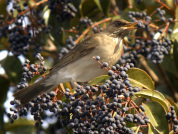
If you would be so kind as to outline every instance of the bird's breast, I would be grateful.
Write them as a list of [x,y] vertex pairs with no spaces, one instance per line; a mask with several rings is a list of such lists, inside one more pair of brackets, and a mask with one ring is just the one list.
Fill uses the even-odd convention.
[[108,36],[103,35],[98,38],[97,44],[94,50],[90,53],[84,56],[78,60],[74,62],[73,62],[59,70],[52,79],[55,81],[57,78],[61,84],[62,83],[68,81],[86,82],[91,80],[98,76],[103,75],[108,72],[103,68],[101,70],[101,67],[93,57],[100,56],[100,62],[106,62],[111,66],[115,65],[118,61],[121,56],[123,48],[121,40],[117,38],[113,38]]
[[95,50],[99,52],[94,52],[99,54],[101,54],[97,56],[100,56],[102,62],[109,62],[107,63],[111,66],[116,64],[121,56],[123,52],[123,50],[122,39],[120,38],[114,38],[109,36],[105,36],[100,44],[104,45],[103,46],[99,45],[98,47],[99,48]]

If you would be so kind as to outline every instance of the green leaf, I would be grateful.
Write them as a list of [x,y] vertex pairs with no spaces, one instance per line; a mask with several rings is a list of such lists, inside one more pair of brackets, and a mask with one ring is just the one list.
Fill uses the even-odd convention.
[[0,0],[0,12],[3,16],[4,15],[5,18],[7,14],[6,6],[7,8],[6,1],[4,0]]
[[174,134],[174,130],[173,130],[168,133],[170,134]]
[[[1,123],[0,128],[0,134],[5,134],[4,123],[4,110],[3,106],[0,106],[0,125]],[[1,104],[1,103],[0,102],[0,104]]]
[[147,105],[143,103],[144,104],[142,104],[145,109],[146,114],[149,118],[150,121],[153,126],[157,127],[158,126],[158,122],[157,124],[156,120],[153,115],[152,112]]
[[109,14],[108,14],[111,0],[103,0],[105,1],[101,0],[94,0],[94,1],[100,10],[108,17],[109,17]]
[[73,93],[73,90],[71,85],[70,82],[67,82],[63,83],[65,89],[68,88],[70,89],[70,93]]
[[169,56],[165,55],[162,63],[161,64],[162,68],[166,70],[168,72],[169,72],[177,77],[178,77],[178,70],[177,72],[176,66],[177,62],[175,65],[176,59],[175,62],[171,59],[171,56]]
[[171,10],[175,10],[175,1],[173,0],[164,0],[165,5],[167,5]]
[[111,0],[100,0],[101,5],[104,13],[108,18],[109,16],[109,11]]
[[129,75],[130,82],[133,86],[137,86],[138,87],[143,88],[143,87],[150,90],[154,90],[155,88],[154,83],[150,76],[144,71],[140,69],[136,68],[132,68],[128,71],[127,72],[128,76]]
[[33,0],[28,0],[28,2],[30,6],[31,7],[35,5],[37,3]]
[[69,129],[66,127],[63,128],[67,131],[68,134],[73,134],[74,132],[74,130],[73,129]]
[[106,75],[102,75],[100,76],[99,76],[90,81],[88,85],[89,85],[89,86],[98,84],[99,85],[105,83],[105,81],[109,79],[110,76]]
[[145,98],[141,97],[132,96],[132,100],[133,100],[135,104],[140,105],[145,101]]
[[9,41],[8,43],[8,38],[1,38],[0,43],[0,50],[8,50],[10,45]]
[[141,126],[138,126],[135,132],[135,134],[138,134],[140,127]]
[[47,5],[43,8],[43,18],[45,22],[45,25],[48,25],[48,23],[50,15],[50,10]]
[[100,12],[100,9],[98,9],[96,3],[95,4],[94,0],[81,0],[81,3],[79,7],[81,16],[83,17],[86,16],[91,16],[92,15],[93,16]]
[[168,110],[170,106],[170,104],[167,100],[162,94],[157,91],[143,90],[140,91],[134,94],[136,95],[134,96],[146,98],[156,102],[158,103],[164,108],[165,112],[168,112]]
[[101,11],[103,11],[100,1],[101,0],[94,0],[94,1],[100,10]]
[[[154,134],[154,129],[152,125],[150,124],[148,124],[148,134]],[[157,133],[157,132],[156,131],[156,133]]]
[[0,92],[0,105],[2,106],[6,99],[8,90],[9,90],[10,82],[7,76],[5,75],[0,75],[0,83],[1,87]]
[[149,0],[141,1],[139,5],[137,0],[131,0],[132,2],[133,9],[138,9],[142,11],[142,10],[146,10],[144,9],[149,6],[153,6],[155,4],[155,0],[151,0],[147,1]]
[[21,79],[22,70],[21,63],[19,59],[13,56],[7,56],[2,63],[2,67],[4,68],[6,73],[8,76],[8,77],[10,80],[11,81],[15,84],[19,83]]
[[147,102],[146,104],[144,103],[142,104],[145,109],[146,114],[149,118],[150,122],[154,129],[154,134],[158,133],[161,134],[161,133],[163,134],[167,134],[169,133],[168,122],[165,117],[165,112],[161,105],[158,104],[160,103],[152,102]]
[[167,97],[166,98],[172,106],[174,106],[175,111],[178,116],[178,106],[171,98]]
[[175,66],[176,66],[176,73],[178,69],[178,40],[175,40],[174,43],[173,53]]
[[136,131],[138,127],[136,126],[130,128],[134,131]]
[[[178,23],[175,23],[172,34],[171,33],[171,38],[177,40],[178,40],[177,38],[178,36]],[[175,14],[175,20],[178,20],[178,7],[176,7]]]
[[6,131],[10,131],[16,133],[26,134],[30,134],[34,133],[35,129],[34,125],[35,123],[35,121],[24,119],[17,119],[19,120],[15,120],[13,124],[11,123],[6,123],[5,125],[5,129]]

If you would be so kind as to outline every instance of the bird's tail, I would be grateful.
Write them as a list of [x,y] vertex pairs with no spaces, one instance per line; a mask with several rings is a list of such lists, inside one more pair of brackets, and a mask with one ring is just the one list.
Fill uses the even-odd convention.
[[16,92],[14,95],[15,99],[19,100],[21,103],[23,105],[29,102],[39,95],[44,92],[47,92],[51,90],[56,86],[53,84],[49,85],[51,84],[49,82],[48,85],[46,83],[49,78],[50,77],[45,76],[47,77],[45,77],[32,85],[25,88]]

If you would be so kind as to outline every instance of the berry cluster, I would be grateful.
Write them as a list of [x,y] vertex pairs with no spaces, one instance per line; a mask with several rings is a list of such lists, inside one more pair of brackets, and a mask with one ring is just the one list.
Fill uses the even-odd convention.
[[67,40],[66,41],[66,47],[62,47],[59,54],[59,58],[60,60],[63,56],[63,55],[67,54],[70,50],[76,46],[76,44],[72,36],[68,36]]
[[[108,63],[105,62],[101,63],[101,67],[108,70],[109,80],[105,80],[105,84],[97,86],[82,86],[78,85],[73,94],[70,89],[66,88],[64,93],[64,99],[67,101],[56,100],[56,93],[52,91],[48,93],[44,93],[33,100],[24,106],[20,106],[19,102],[17,100],[11,101],[11,104],[16,106],[19,109],[13,108],[10,109],[15,113],[7,115],[11,118],[11,122],[16,119],[17,119],[17,115],[22,116],[26,116],[29,109],[34,118],[36,127],[43,123],[42,113],[47,110],[54,113],[54,114],[66,129],[73,129],[73,133],[102,133],[100,134],[109,133],[113,134],[116,132],[123,134],[134,134],[134,131],[130,128],[126,126],[127,121],[128,122],[143,125],[149,124],[149,118],[145,114],[145,110],[142,105],[138,106],[132,101],[131,97],[137,92],[141,90],[139,87],[133,87],[129,80],[127,71],[131,68],[135,66],[131,63],[121,67],[118,63],[116,66],[112,66],[111,69],[108,67]],[[98,63],[101,58],[97,56],[96,59]],[[40,55],[36,55],[37,59],[41,59]],[[131,109],[135,109],[133,114]],[[37,71],[38,68],[33,68]]]
[[75,12],[76,14],[77,10],[71,3],[72,0],[48,0],[48,7],[51,11],[51,13],[56,15],[56,18],[60,20],[61,21],[63,21],[67,19],[75,17]]
[[[139,54],[138,56],[137,51],[133,50],[132,50],[123,44],[124,49],[124,53],[120,58],[118,63],[121,65],[125,64],[126,63],[131,63],[136,64],[137,62],[138,57],[139,59]],[[132,45],[134,45],[133,43]]]
[[[164,34],[167,33],[169,34],[172,33],[172,29],[169,28],[170,23],[174,22],[173,21],[172,17],[167,19],[163,16],[165,15],[165,10],[161,10],[160,8],[157,8],[157,13],[159,14],[160,18],[160,19],[156,21],[157,22],[158,21],[166,24],[166,26],[164,30],[160,28],[161,26],[160,27],[154,24],[153,22],[155,22],[152,18],[153,17],[146,14],[148,13],[144,12],[140,13],[141,12],[136,12],[132,11],[128,12],[128,17],[134,22],[138,22],[137,26],[138,28],[138,32],[135,34],[139,36],[139,38],[136,37],[135,42],[134,44],[129,44],[129,47],[124,49],[126,50],[124,55],[121,58],[119,62],[120,64],[131,63],[129,62],[135,63],[138,58],[139,55],[142,55],[148,59],[149,59],[154,63],[160,63],[163,61],[164,55],[165,55],[169,54],[171,47],[171,40],[166,37],[164,37]],[[143,33],[144,32],[144,30],[147,37],[142,37],[142,33],[140,36],[139,32]],[[160,37],[155,37],[155,34],[158,33],[159,31],[160,35],[156,34]],[[156,31],[155,29],[156,27]]]
[[175,106],[172,106],[170,107],[171,111],[166,114],[165,117],[169,122],[173,122],[173,129],[175,133],[178,132],[178,121],[174,107]]
[[15,23],[16,26],[11,29],[8,30],[9,36],[8,42],[12,44],[10,46],[11,52],[12,52],[14,56],[19,56],[21,54],[25,55],[28,52],[29,46],[31,35],[32,34],[30,32],[28,27],[27,30],[23,30],[22,27],[22,23],[19,23],[17,20]]
[[161,40],[152,40],[152,43],[150,51],[148,55],[147,56],[148,60],[149,59],[154,63],[161,63],[163,61],[164,55],[170,54],[169,53],[171,49],[171,42],[170,40],[166,38],[165,41]]
[[[83,18],[81,18],[80,21],[81,25],[82,23],[84,28],[91,27],[93,24],[92,20],[87,17]],[[96,26],[92,28],[93,32],[96,33],[97,33],[103,30],[100,26]]]
[[[14,1],[13,4],[12,9],[10,9],[10,16],[8,21],[4,20],[3,21],[4,17],[0,17],[1,21],[0,22],[0,39],[4,37],[5,38],[9,37],[8,38],[8,42],[12,45],[10,45],[10,49],[14,56],[25,55],[26,55],[29,49],[30,45],[33,45],[34,47],[38,46],[35,40],[35,39],[40,32],[43,31],[48,34],[51,30],[51,26],[45,26],[45,22],[42,15],[41,16],[42,12],[40,12],[34,8],[33,10],[30,10],[30,14],[26,14],[26,9],[28,12],[28,5],[28,1],[23,2],[23,8],[20,6],[18,1]],[[70,0],[68,1],[54,0],[50,0],[48,1],[49,7],[48,7],[51,11],[51,13],[57,13],[56,17],[63,21],[69,17],[75,17],[75,13],[77,12],[76,8],[72,5]],[[19,12],[18,13],[16,17],[12,17],[15,11]],[[25,17],[29,18],[28,21],[30,22],[26,22]],[[31,24],[26,24],[26,23],[30,23]]]
[[[42,17],[35,9],[30,11],[30,14],[25,14],[26,11],[28,6],[28,1],[25,1],[23,4],[24,7],[23,10],[21,6],[20,6],[18,1],[11,1],[11,3],[13,3],[12,9],[10,9],[9,18],[9,20],[2,20],[0,24],[0,39],[4,38],[8,38],[8,42],[10,43],[10,49],[14,56],[25,55],[27,54],[30,45],[36,46],[36,44],[35,39],[37,34],[42,30],[46,33],[50,33],[49,32],[51,28],[50,26],[45,26],[44,22],[44,18],[43,20]],[[14,12],[16,9],[18,13],[16,17],[13,17]],[[34,18],[34,12],[36,16]],[[29,18],[27,22],[27,20],[26,17]]]
[[44,65],[44,58],[40,55],[42,54],[38,53],[37,54],[35,58],[40,61],[40,64],[31,64],[30,66],[30,61],[27,59],[26,59],[24,64],[22,65],[22,69],[23,71],[21,81],[17,86],[17,90],[20,90],[28,86],[28,80],[30,80],[35,76],[33,75],[38,75],[36,74],[40,75],[44,74],[47,70],[47,69]]
[[[7,33],[8,35],[7,31],[8,29],[8,25],[3,25],[5,26],[0,27],[0,39],[1,41],[1,38],[4,38],[2,37],[7,38]],[[2,25],[3,21],[0,21],[0,25]]]

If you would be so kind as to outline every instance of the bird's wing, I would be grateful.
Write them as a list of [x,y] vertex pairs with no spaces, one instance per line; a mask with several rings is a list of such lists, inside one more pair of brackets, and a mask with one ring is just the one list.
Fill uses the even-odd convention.
[[74,61],[78,60],[84,56],[92,52],[99,42],[98,41],[99,36],[98,35],[100,34],[95,34],[87,38],[74,47],[73,49],[68,52],[70,53],[68,53],[62,57],[60,61],[52,68],[51,73],[54,71],[54,73],[56,69],[57,70],[69,64],[70,63],[74,62]]

